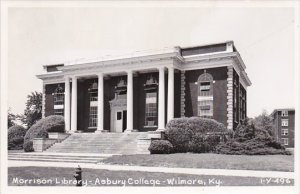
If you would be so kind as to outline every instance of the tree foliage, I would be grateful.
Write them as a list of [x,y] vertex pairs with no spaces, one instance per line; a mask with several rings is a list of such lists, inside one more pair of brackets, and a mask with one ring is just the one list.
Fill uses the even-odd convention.
[[21,117],[21,121],[26,125],[28,129],[39,120],[42,118],[42,93],[35,91],[36,92],[31,92],[31,94],[27,96],[26,109],[25,107],[24,113]]
[[17,115],[16,115],[12,113],[10,107],[8,110],[8,118],[7,116],[8,122],[8,128],[9,128],[15,125],[15,120],[17,119]]
[[268,114],[266,110],[263,110],[262,114],[261,114],[253,119],[252,121],[255,128],[259,130],[266,131],[272,136],[273,134],[274,129],[273,118],[269,115]]

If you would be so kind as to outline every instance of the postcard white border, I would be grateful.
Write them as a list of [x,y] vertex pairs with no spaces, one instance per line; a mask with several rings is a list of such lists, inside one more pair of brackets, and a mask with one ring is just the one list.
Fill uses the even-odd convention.
[[[1,192],[4,193],[24,193],[22,194],[37,192],[45,194],[50,193],[80,193],[84,192],[95,193],[124,193],[139,194],[143,192],[151,193],[155,192],[172,193],[176,192],[203,193],[254,193],[264,193],[268,192],[277,193],[299,193],[299,163],[300,165],[299,155],[299,140],[300,136],[299,127],[299,81],[300,83],[299,74],[299,5],[300,5],[299,1],[276,1],[1,1],[1,99],[1,171]],[[78,188],[64,187],[7,187],[7,131],[7,101],[7,49],[8,45],[7,38],[7,12],[10,7],[165,7],[171,7],[242,7],[289,7],[294,8],[295,12],[295,61],[295,85],[296,97],[295,108],[296,112],[295,135],[295,141],[297,149],[295,149],[295,173],[297,176],[295,178],[295,186],[291,187],[286,186],[282,187],[278,186],[274,187],[265,186],[237,187],[168,187],[163,188],[137,187],[115,188],[107,187],[99,189],[99,187]]]

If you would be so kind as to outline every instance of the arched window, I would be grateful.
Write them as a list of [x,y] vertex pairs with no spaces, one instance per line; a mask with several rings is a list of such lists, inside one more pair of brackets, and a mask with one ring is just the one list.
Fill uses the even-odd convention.
[[62,115],[63,117],[64,113],[64,89],[59,85],[58,85],[54,92],[53,97],[54,95],[54,115]]
[[98,85],[95,81],[93,84],[92,83],[89,89],[88,88],[89,94],[90,107],[89,118],[89,126],[90,128],[94,128],[97,127],[97,111],[98,103],[97,105],[98,97]]
[[198,86],[198,100],[197,98],[198,104],[198,116],[211,117],[213,116],[213,78],[211,74],[205,72],[199,76],[197,84]]

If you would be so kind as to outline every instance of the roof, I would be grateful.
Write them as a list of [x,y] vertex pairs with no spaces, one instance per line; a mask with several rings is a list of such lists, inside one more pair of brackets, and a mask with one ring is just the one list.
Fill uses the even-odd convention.
[[274,111],[270,114],[273,115],[277,112],[280,111],[295,111],[295,108],[282,108],[278,109],[274,109]]

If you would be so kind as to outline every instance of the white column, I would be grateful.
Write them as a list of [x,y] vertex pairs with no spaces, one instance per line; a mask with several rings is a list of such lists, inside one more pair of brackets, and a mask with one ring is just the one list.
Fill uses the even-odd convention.
[[132,131],[133,127],[133,72],[131,71],[127,71],[127,124],[126,131],[128,132]]
[[168,91],[167,108],[167,120],[168,122],[174,118],[174,68],[172,67],[168,67]]
[[72,104],[71,112],[72,110],[71,117],[71,131],[73,132],[77,131],[77,77],[73,76],[75,77],[72,77],[72,99],[71,106]]
[[158,111],[158,130],[164,130],[165,128],[165,82],[164,71],[164,67],[160,67],[159,70],[159,94]]
[[70,115],[71,117],[70,112],[71,114],[70,105],[70,79],[71,78],[67,77],[65,79],[65,97],[64,95],[65,100],[64,111],[65,124],[65,128],[66,132],[70,132]]
[[103,73],[99,73],[101,74],[98,74],[98,99],[97,116],[97,132],[102,132],[104,129],[104,86]]

